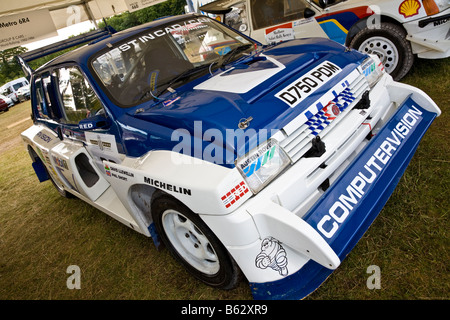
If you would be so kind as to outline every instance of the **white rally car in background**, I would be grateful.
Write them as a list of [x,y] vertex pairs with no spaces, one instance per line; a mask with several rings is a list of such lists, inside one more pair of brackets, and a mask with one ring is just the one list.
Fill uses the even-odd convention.
[[[395,81],[386,72],[378,57],[352,50],[326,38],[297,39],[267,47],[208,17],[194,14],[162,19],[114,34],[98,32],[99,40],[60,56],[33,72],[26,64],[49,50],[25,53],[19,60],[31,76],[32,126],[21,134],[39,181],[51,180],[62,196],[74,195],[147,237],[151,237],[156,247],[163,243],[173,255],[193,276],[214,287],[229,289],[237,285],[243,273],[255,299],[300,299],[312,292],[338,267],[381,211],[413,156],[421,139],[440,112],[438,106],[421,90]],[[88,34],[67,40],[71,45],[94,39]]]
[[412,66],[416,54],[419,58],[434,59],[450,57],[450,1],[445,0],[294,0],[220,0],[212,2],[207,0],[192,3],[194,10],[220,15],[225,23],[263,43],[271,43],[305,37],[323,36],[361,51],[378,55],[388,72],[398,81],[405,76]]

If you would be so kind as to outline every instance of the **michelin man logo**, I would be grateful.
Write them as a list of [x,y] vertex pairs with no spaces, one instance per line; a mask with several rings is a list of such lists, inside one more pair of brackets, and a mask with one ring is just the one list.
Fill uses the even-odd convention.
[[279,241],[272,237],[268,237],[263,240],[261,246],[261,251],[256,257],[255,263],[258,268],[265,269],[269,267],[276,271],[278,271],[280,275],[284,276],[288,276],[288,271],[287,266],[288,262],[286,252]]

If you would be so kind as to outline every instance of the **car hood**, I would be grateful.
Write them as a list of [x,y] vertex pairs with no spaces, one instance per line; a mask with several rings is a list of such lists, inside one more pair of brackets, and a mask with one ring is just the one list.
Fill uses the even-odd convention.
[[[282,128],[293,119],[303,112],[315,101],[357,67],[365,56],[329,40],[320,38],[310,38],[282,43],[274,46],[267,46],[256,54],[242,58],[212,75],[205,76],[179,88],[174,93],[164,96],[164,101],[142,108],[132,114],[135,118],[185,133],[195,136],[205,142],[222,144],[226,148],[234,151],[235,156],[242,156],[246,151],[243,144],[238,141],[240,137],[251,140],[262,130],[268,132],[267,139],[273,133]],[[310,73],[322,63],[331,63],[341,69],[328,78],[317,81],[317,87],[308,95],[304,95],[293,105],[289,104],[289,92],[283,101],[279,94],[304,75]],[[225,141],[230,132],[239,138],[232,141]],[[211,139],[211,135],[221,135],[224,139]]]

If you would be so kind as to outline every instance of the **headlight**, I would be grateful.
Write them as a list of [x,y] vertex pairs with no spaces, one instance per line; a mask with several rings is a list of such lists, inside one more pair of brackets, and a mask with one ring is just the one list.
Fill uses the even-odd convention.
[[255,193],[259,192],[262,189],[290,164],[290,159],[284,151],[275,140],[270,139],[251,151],[245,156],[236,160],[236,166],[244,178],[250,189]]
[[437,14],[442,11],[443,11],[449,7],[449,2],[445,0],[422,0],[426,12],[428,16],[432,15]]
[[383,75],[385,73],[385,69],[382,63],[379,58],[375,55],[371,55],[371,56],[362,62],[361,67],[362,71],[366,78],[368,82],[370,87],[373,87]]

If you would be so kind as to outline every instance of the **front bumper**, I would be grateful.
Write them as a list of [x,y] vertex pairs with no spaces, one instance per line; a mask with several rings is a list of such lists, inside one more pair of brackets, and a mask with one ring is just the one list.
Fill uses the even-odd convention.
[[[325,240],[340,259],[342,261],[356,244],[382,209],[398,183],[416,150],[420,141],[437,114],[426,111],[419,106],[412,98],[408,98],[382,130],[371,140],[364,151],[353,162],[315,205],[305,216],[304,220],[323,236]],[[300,270],[286,278],[277,281],[265,283],[251,283],[252,292],[255,299],[300,299],[306,296],[316,289],[333,271],[311,259]],[[409,119],[413,124],[406,135],[402,138],[398,129],[404,125]]]
[[[435,118],[441,111],[426,94],[412,87],[391,81],[386,81],[378,85],[382,90],[375,95],[374,103],[398,102],[398,106],[393,113],[382,115],[384,125],[375,129],[369,125],[348,141],[347,145],[356,144],[356,154],[351,157],[342,150],[336,151],[336,157],[349,158],[340,166],[345,166],[333,180],[329,188],[321,195],[301,200],[302,206],[294,206],[284,200],[303,197],[297,175],[305,170],[298,163],[255,196],[248,200],[224,221],[222,217],[203,217],[223,242],[249,281],[254,299],[300,299],[305,297],[316,289],[340,264],[370,226],[388,200],[408,165],[418,146],[421,139]],[[360,143],[370,132],[375,134],[371,140]],[[308,210],[304,210],[304,203],[308,203]],[[256,232],[250,228],[253,224]],[[255,233],[260,236],[255,239]]]

